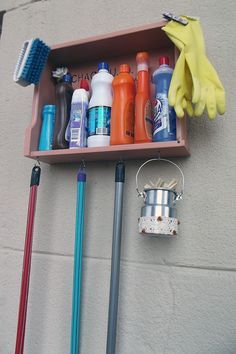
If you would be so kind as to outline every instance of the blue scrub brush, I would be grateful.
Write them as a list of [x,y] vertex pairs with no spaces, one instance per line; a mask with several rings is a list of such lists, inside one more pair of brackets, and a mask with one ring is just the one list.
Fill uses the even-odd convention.
[[34,39],[28,40],[23,43],[23,45],[15,70],[13,80],[22,86],[27,86],[33,83],[33,84],[38,85],[42,72],[44,68],[51,49],[44,42],[38,38]]

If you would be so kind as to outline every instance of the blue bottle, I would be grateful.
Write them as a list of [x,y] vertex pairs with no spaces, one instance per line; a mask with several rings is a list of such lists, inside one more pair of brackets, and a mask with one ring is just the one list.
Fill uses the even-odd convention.
[[50,150],[52,150],[53,138],[55,122],[55,105],[46,105],[43,107],[42,114],[42,124],[40,137],[39,142],[39,151]]
[[152,78],[152,83],[155,84],[155,94],[154,113],[153,142],[164,141],[176,141],[176,114],[174,108],[169,106],[168,101],[168,94],[170,83],[172,77],[173,69],[169,67],[169,58],[165,56],[161,56],[159,60],[160,67],[153,73]]

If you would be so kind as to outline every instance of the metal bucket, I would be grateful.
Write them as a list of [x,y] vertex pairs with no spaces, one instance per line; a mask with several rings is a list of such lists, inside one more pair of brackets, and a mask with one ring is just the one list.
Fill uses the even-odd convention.
[[[139,219],[139,233],[144,234],[148,234],[162,236],[160,235],[170,236],[177,235],[178,231],[179,220],[177,218],[176,201],[183,198],[182,197],[184,190],[184,176],[182,170],[175,164],[171,161],[164,159],[158,158],[160,159],[153,159],[149,160],[142,165],[139,169],[136,175],[136,188],[138,195],[143,197],[145,205],[141,209],[141,216]],[[145,189],[141,193],[138,186],[138,176],[140,171],[145,165],[152,161],[165,161],[175,166],[181,172],[182,178],[182,189],[180,193],[177,193],[174,189],[160,188],[151,188]]]
[[176,217],[177,212],[175,206],[176,192],[172,190],[162,189],[145,189],[146,196],[145,200],[145,204],[141,209],[141,215],[142,217],[147,216],[157,216]]

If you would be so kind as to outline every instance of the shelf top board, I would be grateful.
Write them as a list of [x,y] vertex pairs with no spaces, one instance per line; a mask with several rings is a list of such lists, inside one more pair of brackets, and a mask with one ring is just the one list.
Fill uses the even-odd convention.
[[136,53],[139,49],[149,51],[154,50],[172,45],[165,33],[161,28],[167,23],[163,20],[162,22],[129,29],[83,39],[69,42],[52,46],[52,50],[49,57],[49,61],[55,66],[70,65],[86,62],[92,58],[97,61],[106,59],[108,57],[113,57],[127,55],[131,53]]

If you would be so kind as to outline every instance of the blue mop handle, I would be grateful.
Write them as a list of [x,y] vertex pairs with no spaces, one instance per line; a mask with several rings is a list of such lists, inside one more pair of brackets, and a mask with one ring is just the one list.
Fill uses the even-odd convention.
[[71,336],[71,347],[70,354],[79,354],[80,328],[80,317],[82,278],[82,268],[83,246],[84,222],[85,189],[86,179],[86,174],[84,170],[79,170],[77,177],[77,195],[76,218],[75,238],[74,259],[74,266],[73,287],[72,310]]

